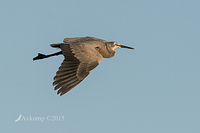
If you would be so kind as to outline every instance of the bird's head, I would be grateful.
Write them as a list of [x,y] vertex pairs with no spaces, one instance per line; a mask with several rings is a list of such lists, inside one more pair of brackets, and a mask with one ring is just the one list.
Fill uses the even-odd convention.
[[104,54],[102,54],[104,58],[110,58],[114,56],[116,52],[114,49],[119,48],[123,48],[134,49],[134,48],[122,45],[118,43],[114,42],[107,42],[106,44],[107,52],[105,55],[103,51],[102,53]]
[[134,48],[122,45],[116,42],[107,42],[107,47],[113,49],[113,50],[117,48],[123,48],[134,49]]

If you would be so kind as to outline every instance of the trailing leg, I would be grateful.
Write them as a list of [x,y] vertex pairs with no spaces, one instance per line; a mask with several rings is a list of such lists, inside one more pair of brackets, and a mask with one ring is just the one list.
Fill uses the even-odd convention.
[[32,61],[37,60],[50,57],[53,56],[59,55],[62,54],[62,51],[48,55],[46,55],[39,53],[38,52],[38,56],[37,56],[32,59],[34,60]]

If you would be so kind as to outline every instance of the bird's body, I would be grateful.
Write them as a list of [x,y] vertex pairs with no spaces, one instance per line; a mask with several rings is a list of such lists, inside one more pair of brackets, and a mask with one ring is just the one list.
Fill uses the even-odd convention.
[[92,37],[79,37],[75,38],[64,38],[63,43],[51,44],[51,46],[56,48],[60,48],[61,50],[60,52],[49,55],[38,54],[38,56],[32,59],[34,60],[41,59],[56,55],[63,54],[65,58],[58,70],[54,79],[53,85],[56,85],[55,90],[59,89],[57,93],[58,94],[62,95],[64,94],[73,88],[78,84],[101,62],[103,58],[110,58],[114,56],[116,52],[114,49],[117,48],[126,48],[133,49],[133,48],[121,45],[115,42],[108,42],[104,40]]

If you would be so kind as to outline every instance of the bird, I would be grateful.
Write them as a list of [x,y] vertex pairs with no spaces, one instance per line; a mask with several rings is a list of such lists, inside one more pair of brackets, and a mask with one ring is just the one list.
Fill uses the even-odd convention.
[[110,58],[114,56],[116,52],[114,49],[119,48],[121,48],[134,49],[134,48],[122,45],[118,43],[113,41],[109,42],[98,38],[87,36],[86,37],[64,38],[63,43],[60,43],[50,44],[51,47],[56,48],[60,48],[61,50],[59,52],[47,55],[39,53],[38,52],[38,56],[34,57],[33,61],[46,58],[53,56],[59,55],[63,55],[64,59],[55,75],[53,84],[54,88],[54,90],[58,90],[57,93],[61,96],[69,91],[77,85],[82,81],[90,74],[93,69],[97,67],[104,57],[105,58]]

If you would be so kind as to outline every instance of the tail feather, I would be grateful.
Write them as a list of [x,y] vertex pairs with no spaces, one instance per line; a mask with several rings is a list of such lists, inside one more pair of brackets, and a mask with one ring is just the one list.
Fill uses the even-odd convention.
[[58,43],[56,44],[52,44],[49,46],[56,48],[60,48],[60,45],[64,43]]

